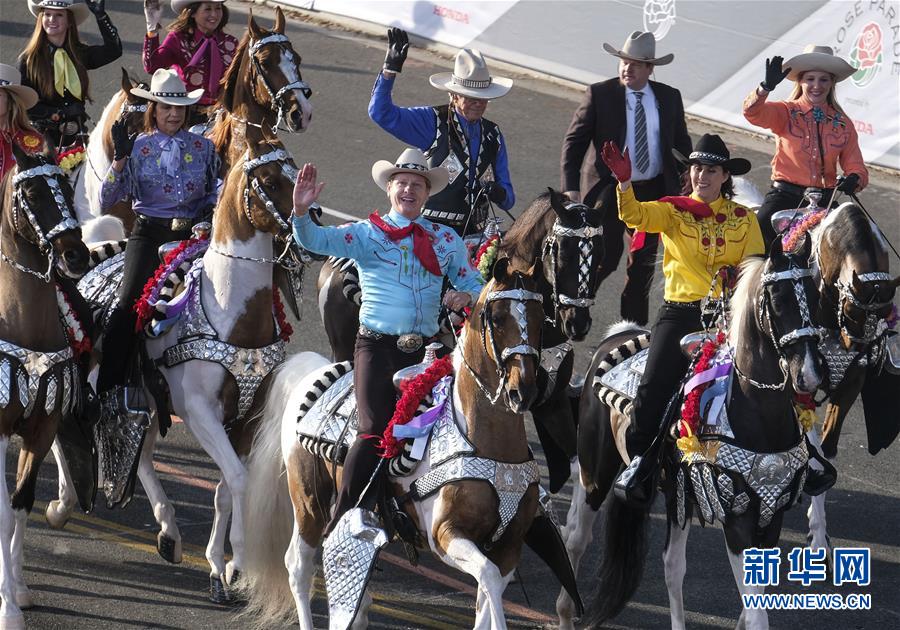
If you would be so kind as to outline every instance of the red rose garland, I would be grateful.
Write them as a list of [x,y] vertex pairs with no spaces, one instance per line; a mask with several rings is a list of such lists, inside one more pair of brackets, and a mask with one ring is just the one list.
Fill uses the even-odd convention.
[[278,288],[273,286],[273,309],[278,327],[280,339],[285,342],[289,342],[293,332],[293,328],[287,320],[283,304],[281,300]]
[[141,296],[135,303],[133,309],[137,316],[135,328],[135,332],[140,333],[153,314],[153,308],[149,303],[149,299],[155,288],[162,280],[169,270],[169,267],[172,261],[190,247],[201,241],[191,238],[182,242],[165,256],[163,262],[145,284]]
[[[679,438],[676,443],[680,450],[686,453],[699,451],[700,445],[697,436],[700,423],[700,400],[704,391],[710,386],[711,382],[697,386],[686,396],[682,406],[682,417],[679,423]],[[701,349],[701,354],[693,369],[692,376],[701,373],[709,368],[718,351],[719,347],[725,342],[725,334],[721,331],[717,333],[716,338],[705,341]]]

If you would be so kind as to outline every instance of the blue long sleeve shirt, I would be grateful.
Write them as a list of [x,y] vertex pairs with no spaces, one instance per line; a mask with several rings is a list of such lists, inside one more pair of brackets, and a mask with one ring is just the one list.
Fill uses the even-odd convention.
[[[368,108],[369,117],[383,129],[408,145],[417,147],[424,152],[431,148],[436,132],[436,123],[433,107],[399,107],[393,103],[391,94],[395,79],[387,79],[379,72]],[[515,194],[510,180],[508,156],[504,137],[501,133],[499,140],[500,146],[493,168],[495,181],[503,187],[506,192],[506,199],[498,206],[507,211],[515,204]],[[481,136],[481,121],[470,122],[457,112],[454,112],[469,143],[469,155],[478,156]],[[476,165],[473,159],[469,169],[469,182],[476,178]]]
[[[384,334],[396,335],[415,333],[428,337],[437,333],[443,277],[438,277],[425,269],[414,254],[412,235],[393,242],[384,232],[367,221],[327,227],[317,225],[307,215],[293,218],[294,237],[303,247],[315,253],[352,258],[359,267],[362,298],[360,321],[364,326]],[[481,291],[482,281],[480,274],[472,265],[462,239],[452,230],[420,216],[414,221],[423,226],[432,236],[433,247],[442,271],[456,290],[468,292],[475,301]],[[410,221],[392,209],[383,219],[387,224],[400,228],[406,227]]]

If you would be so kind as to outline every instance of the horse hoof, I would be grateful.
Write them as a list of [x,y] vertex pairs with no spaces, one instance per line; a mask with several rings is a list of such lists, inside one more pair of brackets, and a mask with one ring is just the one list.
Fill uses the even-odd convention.
[[222,579],[217,576],[210,576],[210,583],[209,598],[211,602],[221,605],[228,605],[234,601],[229,594]]
[[64,508],[60,500],[53,500],[48,505],[45,511],[45,518],[49,526],[53,529],[60,530],[64,528],[68,521],[71,511]]
[[24,591],[16,591],[15,596],[16,605],[22,610],[27,609],[34,607],[33,599],[30,590],[26,588]]
[[25,630],[24,614],[20,612],[13,614],[0,615],[0,630]]
[[176,540],[160,531],[157,538],[157,549],[160,556],[166,561],[173,564],[178,564],[182,562],[182,545],[180,540]]

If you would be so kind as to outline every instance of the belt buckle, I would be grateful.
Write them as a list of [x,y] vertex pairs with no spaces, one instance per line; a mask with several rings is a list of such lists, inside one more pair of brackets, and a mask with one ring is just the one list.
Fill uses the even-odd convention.
[[191,228],[193,219],[189,218],[180,217],[176,217],[171,219],[171,231],[183,231],[187,230]]
[[419,350],[423,345],[423,339],[422,335],[412,333],[408,333],[399,336],[397,340],[397,345],[398,349],[406,353],[413,353]]

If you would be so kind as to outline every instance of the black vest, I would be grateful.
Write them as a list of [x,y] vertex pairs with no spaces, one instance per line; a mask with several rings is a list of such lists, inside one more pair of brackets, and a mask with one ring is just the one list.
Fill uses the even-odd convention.
[[[430,168],[444,165],[452,152],[461,167],[455,178],[451,171],[451,181],[445,189],[429,198],[423,215],[430,219],[453,228],[462,235],[463,228],[470,214],[480,180],[490,168],[493,174],[493,166],[500,148],[500,131],[497,125],[485,119],[481,119],[481,133],[479,154],[476,158],[476,178],[469,182],[471,159],[466,138],[454,112],[446,104],[432,108],[436,117],[436,134],[431,146],[425,154]],[[484,223],[485,216],[474,216],[464,231],[470,234],[480,232]],[[494,179],[492,174],[488,179]]]

